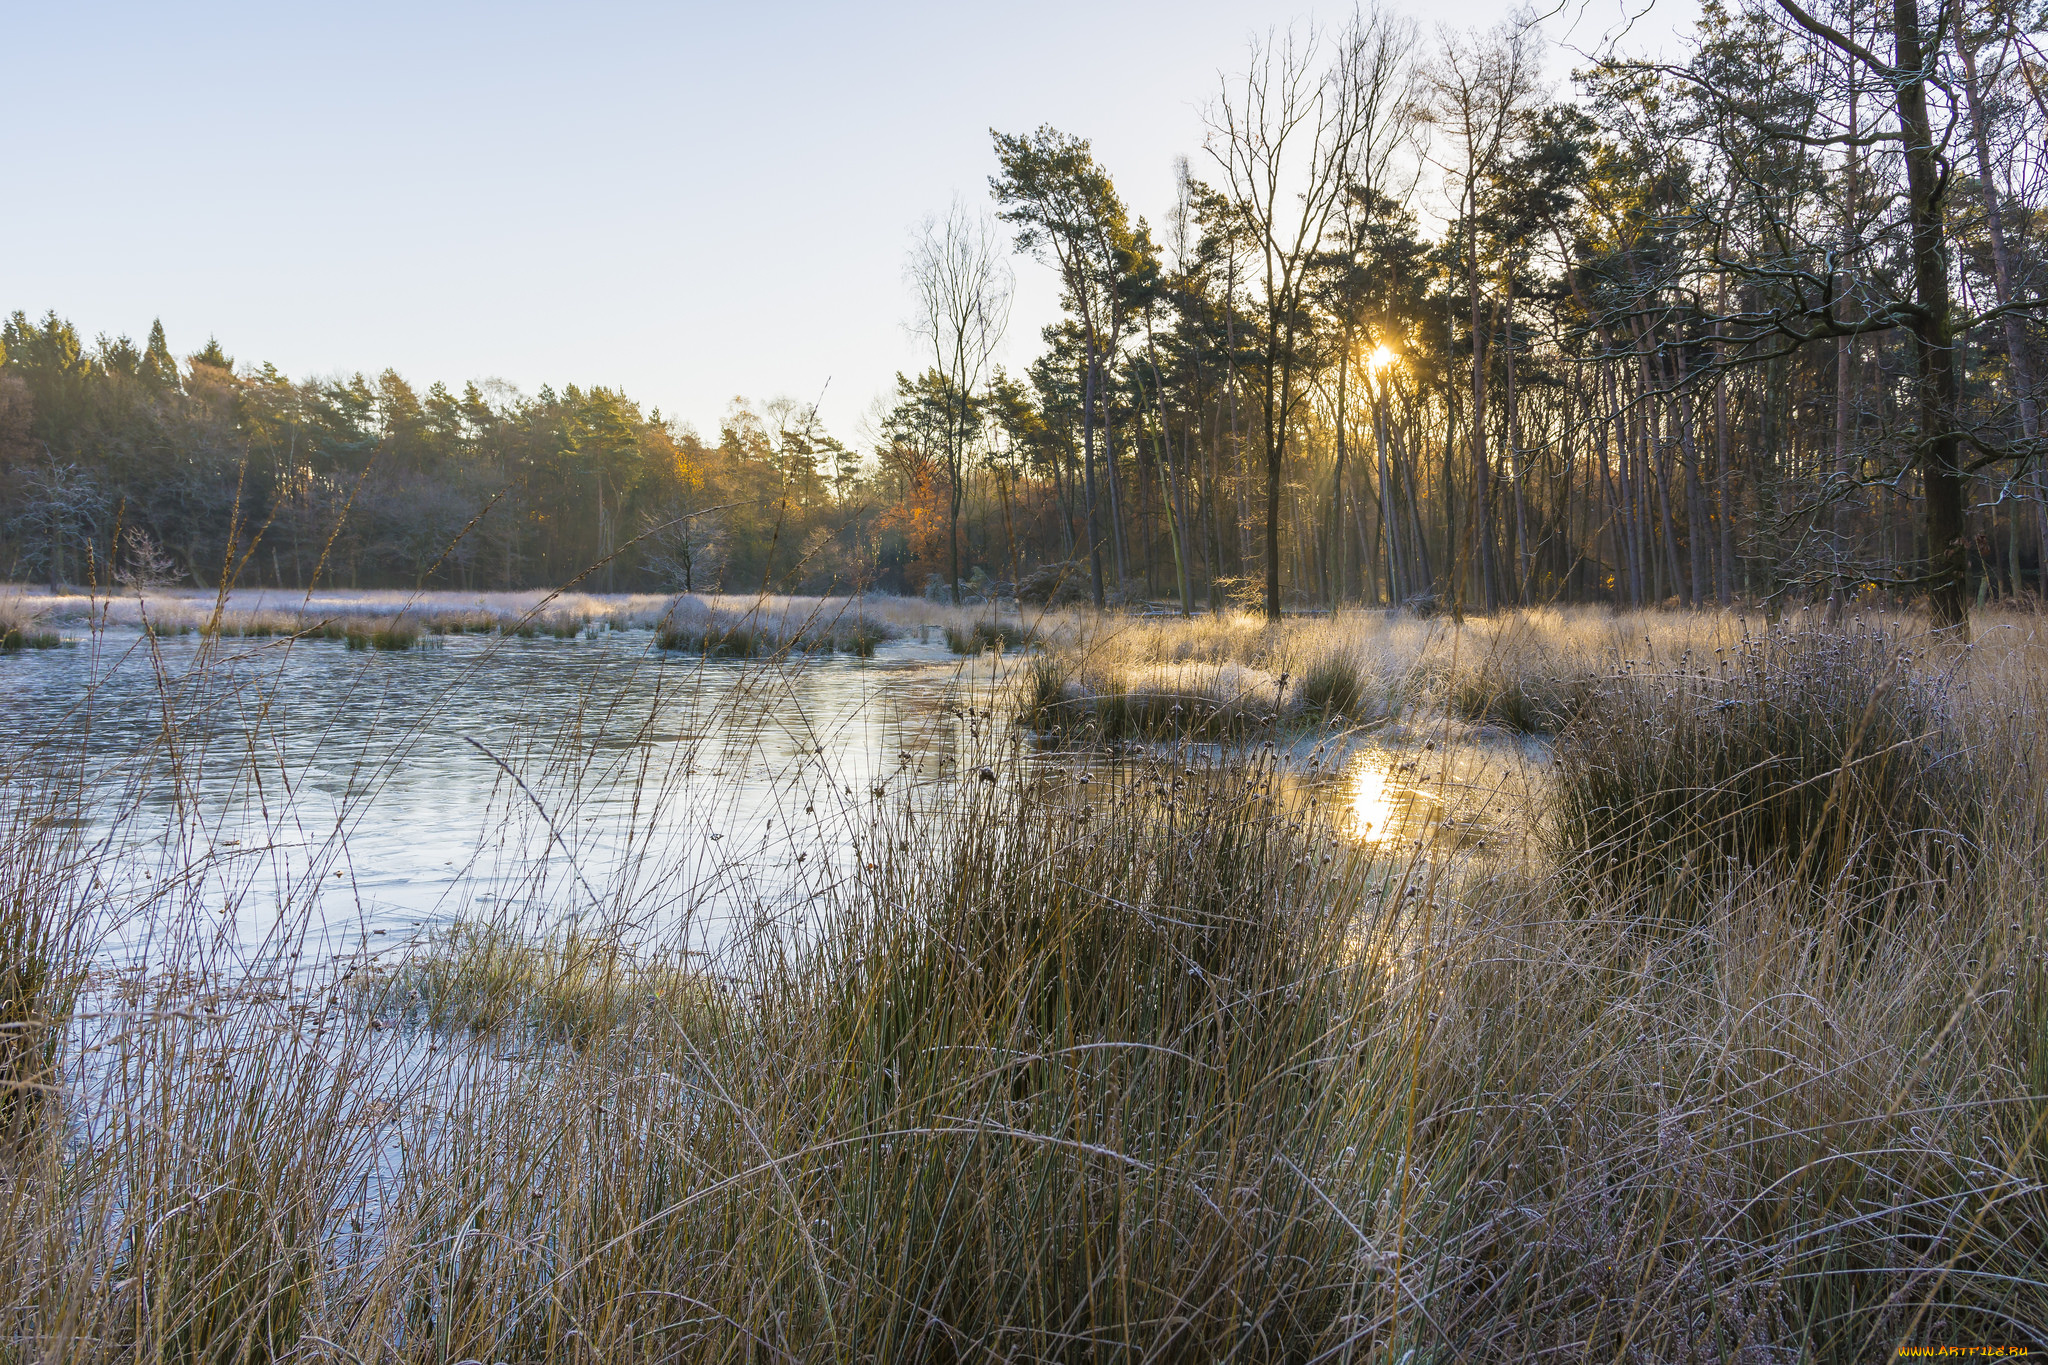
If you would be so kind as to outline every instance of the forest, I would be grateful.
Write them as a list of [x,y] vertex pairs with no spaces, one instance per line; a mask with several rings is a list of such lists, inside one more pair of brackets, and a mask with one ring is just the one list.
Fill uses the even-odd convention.
[[[208,343],[180,358],[159,322],[142,345],[16,311],[0,330],[0,575],[21,582],[386,586],[1000,594],[1020,583],[1085,600],[1285,611],[1353,603],[1463,612],[1534,603],[1657,605],[1925,600],[1943,623],[1988,600],[2041,592],[2048,567],[2048,488],[2039,469],[2048,215],[2048,13],[2009,1],[1715,3],[1670,61],[1604,55],[1553,87],[1554,55],[1533,18],[1477,34],[1435,33],[1385,10],[1262,40],[1210,90],[1205,144],[1177,166],[1175,199],[1155,225],[1134,212],[1080,130],[994,131],[988,206],[958,206],[913,247],[911,274],[930,366],[903,376],[859,440],[827,433],[802,401],[733,402],[714,438],[611,387],[414,386],[396,372],[298,380]],[[992,366],[1014,269],[1054,271],[1065,309],[1022,374]]]

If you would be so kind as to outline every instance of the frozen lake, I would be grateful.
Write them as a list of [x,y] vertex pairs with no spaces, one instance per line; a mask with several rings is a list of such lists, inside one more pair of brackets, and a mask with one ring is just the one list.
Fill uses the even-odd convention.
[[13,793],[48,789],[46,813],[105,888],[119,943],[141,946],[158,911],[199,898],[221,915],[221,932],[251,949],[302,924],[348,940],[390,936],[487,912],[555,921],[596,917],[640,932],[690,922],[697,938],[716,937],[729,916],[797,906],[832,880],[875,804],[955,781],[967,732],[990,732],[960,713],[974,692],[986,709],[990,664],[967,665],[911,632],[866,660],[831,654],[783,664],[663,652],[647,630],[600,631],[572,640],[459,634],[405,652],[351,651],[332,641],[151,638],[116,626],[66,648],[0,658],[0,758]]
[[[660,650],[650,629],[592,629],[573,639],[448,634],[406,651],[350,650],[337,641],[147,635],[117,624],[80,635],[75,646],[0,657],[0,756],[7,792],[55,830],[92,890],[110,957],[174,966],[192,939],[161,940],[164,925],[204,922],[216,948],[235,954],[346,953],[400,945],[421,930],[485,917],[553,935],[566,927],[711,952],[726,943],[736,922],[800,926],[888,822],[937,810],[986,763],[1063,783],[1076,803],[1100,799],[1111,786],[1066,782],[1080,770],[1116,762],[1096,752],[1039,753],[1008,721],[999,662],[949,655],[937,631],[912,628],[865,660],[833,653],[779,660],[709,658]],[[1490,753],[1470,747],[1352,742],[1329,749],[1309,736],[1279,775],[1350,841],[1383,845],[1449,834],[1452,848],[1486,840]]]

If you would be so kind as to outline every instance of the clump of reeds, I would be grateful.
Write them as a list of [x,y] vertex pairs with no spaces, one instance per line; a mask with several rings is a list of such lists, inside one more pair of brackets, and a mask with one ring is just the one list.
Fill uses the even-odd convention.
[[1024,672],[1015,703],[1019,721],[1036,731],[1084,741],[1158,740],[1185,737],[1208,739],[1244,738],[1295,721],[1304,714],[1303,687],[1298,679],[1236,664],[1169,664],[1099,667],[1041,654]]
[[58,1047],[73,1008],[85,965],[81,904],[90,861],[67,831],[79,821],[62,813],[70,808],[46,801],[10,803],[0,821],[0,1136],[15,1134],[46,1110],[58,1076]]
[[1362,655],[1359,651],[1337,644],[1303,652],[1306,660],[1296,665],[1300,671],[1300,699],[1302,715],[1330,724],[1385,721],[1399,715],[1407,704],[1412,687],[1407,668],[1387,669],[1386,660]]
[[1037,644],[1037,633],[1024,621],[1007,622],[980,617],[967,625],[949,623],[944,626],[944,634],[949,650],[957,655],[978,655],[993,651],[999,653],[1012,649],[1029,649]]
[[342,624],[342,637],[350,650],[406,651],[420,643],[421,631],[417,620],[401,616],[384,619],[350,619]]
[[1320,716],[1329,717],[1356,714],[1364,698],[1365,680],[1355,662],[1341,654],[1333,652],[1319,658],[1305,670],[1302,682],[1303,705]]
[[498,630],[499,618],[491,612],[480,610],[444,610],[430,613],[425,618],[425,626],[430,633],[438,635],[488,634]]
[[40,627],[36,616],[24,608],[18,598],[0,600],[0,652],[13,653],[28,649],[47,649],[61,646],[63,641],[60,633]]
[[546,614],[529,613],[516,619],[500,623],[496,627],[501,634],[527,639],[545,637],[559,639],[573,639],[582,633],[588,618],[579,613],[560,611]]
[[1331,901],[1329,866],[1310,857],[1315,842],[1265,794],[1262,770],[1208,772],[1177,814],[1156,808],[1152,780],[1182,777],[1165,766],[1114,784],[1091,814],[1054,793],[975,784],[957,823],[921,830],[908,811],[870,853],[845,927],[791,981],[807,1013],[764,1020],[763,1041],[799,1059],[769,1104],[840,1137],[791,1171],[843,1289],[807,1312],[798,1246],[761,1265],[787,1277],[806,1332],[836,1334],[857,1358],[949,1357],[973,1343],[1026,1359],[1067,1358],[1075,1342],[1127,1341],[1153,1357],[1250,1353],[1262,1359],[1311,1355],[1354,1301],[1343,1286],[1356,1246],[1342,1205],[1317,1199],[1303,1182],[1346,1161],[1343,1098],[1365,1055],[1329,1047],[1358,975],[1349,900]]
[[1899,636],[1881,629],[1772,628],[1712,654],[1629,664],[1593,686],[1557,743],[1552,831],[1562,859],[1614,881],[1690,876],[1718,884],[1731,871],[1765,866],[1823,887],[1847,874],[1887,880],[1951,866],[1977,837],[1981,775],[1950,714],[1949,687],[1940,669],[1919,668]]
[[799,615],[791,603],[765,599],[739,608],[712,606],[695,597],[677,598],[656,625],[656,644],[663,650],[698,653],[716,657],[752,658],[837,651],[871,658],[879,644],[897,635],[897,627],[879,617],[844,609],[827,612],[817,606]]
[[1521,733],[1546,733],[1556,731],[1570,716],[1576,691],[1569,680],[1539,674],[1493,655],[1472,664],[1452,670],[1444,689],[1445,706],[1453,716],[1478,724],[1493,725]]
[[1039,733],[1053,733],[1062,730],[1072,718],[1068,685],[1069,666],[1064,658],[1050,654],[1039,654],[1030,660],[1019,676],[1014,693],[1015,716],[1017,723]]
[[667,651],[699,653],[715,657],[753,658],[777,652],[778,642],[775,636],[743,621],[700,623],[687,627],[668,622],[657,628],[656,641],[658,647]]
[[223,619],[212,633],[225,637],[270,638],[280,634],[292,634],[290,630],[280,630],[276,624],[266,619]]
[[266,638],[303,635],[310,623],[298,613],[262,610],[248,611],[219,610],[212,614],[201,628],[206,634],[227,638]]
[[867,617],[854,617],[834,624],[830,637],[832,649],[861,658],[872,658],[880,644],[895,637],[897,630],[887,622]]
[[534,933],[488,920],[459,923],[413,944],[394,972],[367,981],[359,990],[366,1008],[438,1029],[522,1029],[538,1037],[585,1045],[612,1034],[654,1009],[666,1020],[684,1018],[706,1035],[714,1028],[715,996],[699,979],[669,959],[640,960],[627,953],[613,937]]
[[1680,653],[1698,636],[1713,631],[1682,623],[1676,628],[1656,621],[1657,634],[1630,635],[1639,621],[1542,609],[1441,628],[1418,660],[1417,671],[1423,688],[1452,718],[1524,734],[1553,734],[1567,723],[1592,678],[1618,661],[1656,656],[1658,635],[1680,642],[1669,652]]

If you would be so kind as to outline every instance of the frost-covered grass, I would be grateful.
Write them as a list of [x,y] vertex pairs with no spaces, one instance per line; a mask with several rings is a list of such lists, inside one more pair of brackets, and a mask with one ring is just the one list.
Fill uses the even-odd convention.
[[654,630],[664,648],[750,657],[821,650],[871,656],[878,644],[912,630],[939,631],[951,638],[981,638],[976,632],[1022,640],[1032,631],[1009,608],[958,608],[887,594],[829,597],[722,594],[623,594],[322,589],[308,592],[252,587],[221,594],[192,589],[155,589],[110,596],[76,592],[55,595],[0,588],[0,633],[11,631],[28,644],[57,643],[54,633],[28,630],[29,619],[148,629],[159,635],[205,634],[230,638],[282,638],[346,642],[358,648],[406,648],[428,636],[492,633],[521,637],[573,638],[591,629]]
[[62,644],[61,634],[48,628],[43,622],[48,613],[40,603],[33,607],[18,594],[0,588],[0,652],[17,652],[24,649],[56,648]]
[[1659,667],[1722,654],[1767,628],[1764,618],[1721,613],[1629,612],[1579,608],[1526,610],[1459,621],[1363,610],[1271,623],[1251,613],[1146,618],[1066,612],[1042,622],[1036,635],[1053,657],[1034,665],[1019,707],[1035,726],[1075,733],[1158,735],[1241,730],[1245,725],[1376,725],[1405,716],[1449,715],[1463,722],[1523,733],[1554,734],[1569,722],[1578,699],[1598,680],[1626,667]]
[[[1054,782],[1015,739],[960,720],[963,763],[916,795],[849,795],[810,935],[792,935],[770,907],[714,958],[619,937],[661,870],[622,861],[617,881],[576,892],[577,923],[482,917],[385,953],[303,962],[289,934],[255,955],[221,948],[212,836],[173,837],[148,896],[155,970],[111,973],[93,957],[99,847],[67,834],[65,786],[8,769],[0,831],[0,1003],[12,1128],[0,1190],[0,1303],[14,1355],[80,1361],[843,1360],[1880,1360],[1906,1345],[2048,1343],[2048,648],[2033,617],[1980,623],[1975,647],[1893,633],[1834,640],[1709,619],[1476,623],[1457,636],[1422,623],[1170,627],[1118,646],[1124,715],[1232,697],[1337,707],[1371,704],[1311,675],[1332,655],[1416,705],[1477,652],[1537,678],[1580,669],[1556,780],[1663,814],[1788,798],[1784,811],[1721,843],[1710,821],[1683,850],[1722,859],[1711,877],[1639,875],[1651,849],[1615,874],[1612,829],[1548,809],[1541,855],[1500,862],[1352,844],[1276,793],[1272,758],[1230,763],[1170,744],[1091,766],[1089,787]],[[1784,852],[1840,832],[1839,851],[1893,817],[1970,850],[1915,876],[1913,839],[1890,844],[1876,876],[1785,875]],[[1791,754],[1777,720],[1816,743],[1777,789],[1741,761],[1710,768],[1689,735],[1726,724],[1747,753]],[[581,827],[576,753],[541,745],[565,771],[528,771],[551,827]],[[169,734],[133,761],[260,762],[263,746]],[[1861,733],[1914,760],[1853,791]],[[555,848],[532,814],[482,838]],[[1076,652],[1124,625],[1063,619]],[[1784,703],[1758,724],[1720,701]],[[166,732],[188,692],[171,679]],[[299,816],[267,787],[281,829]]]

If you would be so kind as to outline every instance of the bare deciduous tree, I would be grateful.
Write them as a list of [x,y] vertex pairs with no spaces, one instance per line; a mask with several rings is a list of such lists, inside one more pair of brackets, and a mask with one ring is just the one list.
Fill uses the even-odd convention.
[[943,219],[927,219],[913,245],[908,271],[920,307],[912,329],[930,344],[935,368],[948,379],[950,397],[944,453],[948,478],[949,583],[953,602],[960,601],[961,568],[958,526],[963,493],[963,468],[971,405],[1007,326],[1013,283],[999,234],[988,216],[971,214],[957,199]]
[[138,592],[178,583],[186,576],[146,529],[138,526],[128,526],[121,535],[121,557],[114,571],[114,579],[122,586]]
[[[1245,73],[1222,81],[1218,99],[1210,111],[1207,148],[1222,170],[1228,192],[1257,245],[1259,301],[1265,324],[1262,352],[1263,445],[1267,474],[1265,608],[1269,619],[1280,617],[1280,498],[1287,433],[1301,394],[1297,382],[1303,347],[1313,329],[1306,298],[1310,260],[1331,228],[1355,179],[1361,138],[1370,120],[1367,95],[1377,87],[1361,71],[1376,48],[1371,38],[1386,20],[1377,8],[1359,12],[1333,45],[1314,26],[1254,40]],[[1332,62],[1322,67],[1324,51],[1334,47]]]
[[[1484,36],[1443,32],[1440,53],[1425,77],[1430,119],[1445,133],[1455,158],[1444,165],[1448,189],[1454,190],[1455,216],[1470,325],[1470,405],[1467,424],[1473,492],[1470,526],[1471,557],[1485,608],[1492,610],[1499,602],[1499,577],[1493,554],[1490,462],[1487,447],[1487,350],[1499,318],[1499,298],[1488,312],[1479,256],[1479,223],[1486,182],[1499,175],[1525,107],[1537,93],[1536,80],[1539,52],[1532,18],[1520,14]],[[1461,593],[1465,575],[1454,569],[1452,591]]]

